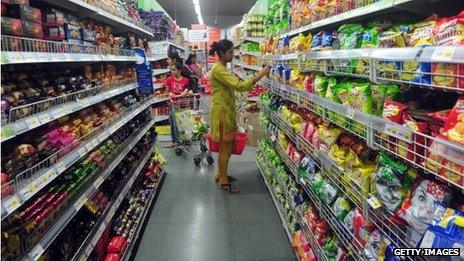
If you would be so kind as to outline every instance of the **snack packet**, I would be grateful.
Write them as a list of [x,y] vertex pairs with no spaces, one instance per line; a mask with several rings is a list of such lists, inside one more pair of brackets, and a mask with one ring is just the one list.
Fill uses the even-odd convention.
[[353,49],[357,48],[358,44],[358,41],[361,35],[361,33],[363,29],[361,24],[345,24],[341,26],[340,26],[338,30],[338,36],[340,43],[340,49]]
[[329,158],[337,165],[341,167],[342,167],[345,165],[346,161],[346,157],[348,153],[348,150],[340,147],[336,143],[331,146],[331,147],[328,154]]
[[333,144],[337,141],[338,138],[341,133],[341,129],[332,127],[328,127],[324,125],[320,125],[318,130],[319,136],[319,148],[320,150],[328,152]]
[[[403,140],[398,139],[397,146],[397,153],[401,156],[415,163],[420,164],[425,157],[425,136],[419,134],[413,133],[412,142],[413,143],[409,143]],[[403,117],[404,125],[405,126],[409,127],[412,131],[420,133],[427,134],[426,132],[428,126],[426,122],[417,122],[409,116],[406,112]]]
[[393,214],[400,206],[407,194],[408,189],[410,188],[410,181],[407,175],[407,166],[390,158],[386,153],[381,153],[379,158],[377,170],[373,177],[371,187],[372,191],[385,207]]
[[354,236],[357,242],[361,247],[365,246],[369,238],[369,236],[374,229],[374,226],[370,223],[364,219],[362,212],[359,208],[356,208],[354,212],[353,225]]
[[457,16],[453,17],[447,17],[439,19],[435,25],[433,29],[433,33],[434,41],[435,45],[442,46],[453,46],[464,45],[464,36],[462,32],[464,31],[464,11],[461,11]]
[[424,234],[427,228],[432,221],[436,209],[439,204],[447,207],[452,198],[452,194],[449,188],[445,185],[435,180],[429,179],[418,179],[414,184],[408,196],[404,201],[400,209],[397,211],[396,216],[406,223],[421,235]]
[[364,247],[364,253],[366,257],[367,260],[384,260],[385,256],[385,251],[387,247],[390,243],[388,239],[381,233],[379,229],[375,229],[369,236],[367,240],[366,244]]
[[335,215],[339,221],[343,221],[347,215],[348,213],[352,208],[352,207],[349,201],[344,197],[340,196],[341,197],[338,197],[332,206],[332,210],[333,210]]
[[378,47],[379,43],[379,32],[378,28],[374,27],[370,27],[372,28],[365,28],[362,32],[362,36],[360,44],[360,48],[374,48]]
[[411,46],[417,47],[420,46],[433,46],[434,44],[434,39],[433,30],[437,20],[437,14],[433,14],[429,17],[423,22],[418,23],[413,26],[413,30],[410,37],[409,44]]

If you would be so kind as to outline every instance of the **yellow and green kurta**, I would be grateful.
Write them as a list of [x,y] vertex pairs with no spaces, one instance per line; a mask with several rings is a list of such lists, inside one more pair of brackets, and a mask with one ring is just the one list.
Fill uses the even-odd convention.
[[250,80],[242,81],[238,78],[232,75],[222,63],[218,61],[214,65],[210,73],[210,78],[212,86],[212,99],[211,112],[210,133],[215,141],[219,141],[228,142],[232,141],[235,137],[237,129],[236,110],[235,98],[234,91],[242,92],[251,90],[252,86],[252,81]]

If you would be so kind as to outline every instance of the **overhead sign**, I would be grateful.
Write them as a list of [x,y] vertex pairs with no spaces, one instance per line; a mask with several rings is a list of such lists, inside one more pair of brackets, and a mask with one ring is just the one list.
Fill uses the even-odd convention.
[[191,42],[208,42],[209,39],[208,34],[208,30],[189,30],[188,33],[188,40]]

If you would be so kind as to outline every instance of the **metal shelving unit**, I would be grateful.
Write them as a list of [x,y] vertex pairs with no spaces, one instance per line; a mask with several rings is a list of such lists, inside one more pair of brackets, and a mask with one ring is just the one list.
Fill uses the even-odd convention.
[[15,193],[7,197],[2,200],[2,220],[7,217],[43,188],[45,187],[68,168],[95,148],[107,138],[140,113],[152,105],[161,102],[167,101],[167,98],[160,99],[156,98],[152,98],[133,106],[125,113],[109,122],[103,124],[98,128],[80,139],[74,142],[38,164],[18,175],[7,184],[2,184],[3,186],[8,185],[15,187]]

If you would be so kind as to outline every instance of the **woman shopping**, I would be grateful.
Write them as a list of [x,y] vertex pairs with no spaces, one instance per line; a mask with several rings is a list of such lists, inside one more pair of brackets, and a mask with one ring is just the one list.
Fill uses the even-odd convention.
[[[174,63],[176,64],[171,66],[171,76],[167,77],[165,81],[166,91],[169,92],[169,96],[171,103],[176,100],[185,96],[191,93],[188,88],[189,80],[181,75],[182,64],[178,63]],[[175,128],[174,119],[174,115],[172,106],[171,105],[170,112],[171,134],[172,138],[172,142],[164,147],[171,148],[175,147],[175,143],[177,139]]]
[[212,97],[210,131],[213,140],[219,143],[218,168],[215,178],[222,190],[232,193],[236,193],[240,191],[235,185],[231,184],[232,178],[227,176],[228,167],[228,163],[235,146],[235,139],[237,131],[235,99],[234,91],[243,92],[251,90],[252,86],[262,78],[268,75],[271,67],[267,66],[257,74],[254,78],[244,81],[240,80],[229,72],[227,68],[227,63],[232,61],[234,55],[232,42],[224,39],[220,41],[213,43],[209,52],[210,55],[218,55],[219,59],[212,68],[210,77],[212,86]]

